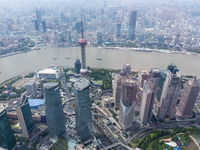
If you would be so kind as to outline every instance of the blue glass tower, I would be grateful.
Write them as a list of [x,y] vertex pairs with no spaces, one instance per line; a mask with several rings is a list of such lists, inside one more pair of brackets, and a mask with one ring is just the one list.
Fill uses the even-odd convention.
[[130,15],[129,30],[129,40],[134,41],[135,37],[135,31],[136,25],[137,15],[137,11],[136,10],[132,10]]
[[7,116],[6,113],[6,111],[2,108],[0,106],[0,147],[2,147],[6,149],[10,150],[14,147],[16,143],[16,139],[15,138],[11,127]]
[[53,82],[49,83],[45,83],[44,85],[45,95],[46,117],[48,128],[49,131],[51,136],[54,138],[57,138],[61,136],[61,134],[65,132],[66,127],[64,118],[64,114],[61,100],[59,88],[58,84],[56,82]]
[[75,64],[75,72],[76,74],[80,74],[81,64],[79,59],[77,57]]

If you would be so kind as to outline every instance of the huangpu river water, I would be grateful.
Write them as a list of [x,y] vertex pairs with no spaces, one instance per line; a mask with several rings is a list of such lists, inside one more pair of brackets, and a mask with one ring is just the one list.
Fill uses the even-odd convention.
[[[169,64],[174,63],[176,64],[180,71],[184,75],[195,75],[200,78],[200,56],[196,55],[179,54],[175,53],[171,54],[170,53],[150,52],[141,52],[130,50],[108,49],[99,48],[93,47],[86,47],[86,66],[102,68],[106,68],[121,69],[124,63],[130,63],[132,70],[136,70],[143,69],[150,70],[150,68],[159,68],[162,70],[166,69]],[[25,53],[22,53],[2,58],[0,58],[0,83],[8,79],[24,73],[31,72],[39,69],[46,68],[51,65],[55,65],[66,66],[74,67],[75,60],[78,58],[81,58],[80,47],[76,47],[66,48],[46,46],[42,46],[40,50],[36,50]],[[98,61],[97,58],[103,59]]]

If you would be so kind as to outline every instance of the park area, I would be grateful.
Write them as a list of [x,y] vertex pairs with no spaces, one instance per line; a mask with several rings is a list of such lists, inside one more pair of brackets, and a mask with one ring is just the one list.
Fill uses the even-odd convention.
[[49,149],[51,150],[68,150],[68,142],[64,137],[60,137],[62,138],[59,138],[57,142]]
[[130,147],[138,147],[142,149],[143,150],[173,150],[177,149],[186,150],[199,150],[200,147],[199,146],[197,142],[200,142],[200,135],[199,137],[200,132],[200,128],[193,126],[194,127],[182,128],[184,127],[175,128],[171,130],[169,130],[155,131],[149,134],[145,137],[141,139],[135,139],[130,143],[129,144]]

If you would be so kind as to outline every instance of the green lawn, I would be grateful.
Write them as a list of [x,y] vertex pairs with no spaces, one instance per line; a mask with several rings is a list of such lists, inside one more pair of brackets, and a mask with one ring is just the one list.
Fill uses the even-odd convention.
[[68,142],[65,138],[61,137],[62,138],[59,138],[57,142],[49,149],[51,150],[68,150]]
[[99,80],[95,81],[96,86],[97,85],[101,85],[99,86],[103,85],[103,81],[102,80]]
[[158,150],[163,150],[164,149],[173,150],[173,148],[169,146],[166,145],[165,142],[158,142],[157,140],[155,141],[154,141],[150,143],[149,144],[147,148],[147,150],[155,150],[155,144],[157,149]]
[[147,150],[155,150],[155,145],[158,150],[162,150],[167,148],[169,150],[173,150],[173,148],[166,145],[165,142],[158,142],[162,139],[166,139],[170,137],[169,135],[165,135],[163,136],[158,139],[153,141],[148,144]]
[[[185,147],[183,146],[179,147],[182,149],[180,150],[199,150],[199,149],[196,145],[192,139],[191,138],[189,146]],[[199,136],[199,135],[198,134],[198,136]]]
[[200,135],[198,134],[191,134],[191,136],[195,138],[197,141],[200,147]]

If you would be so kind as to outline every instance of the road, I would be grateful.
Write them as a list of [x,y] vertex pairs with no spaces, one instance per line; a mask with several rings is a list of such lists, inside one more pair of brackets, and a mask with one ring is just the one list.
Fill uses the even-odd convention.
[[125,146],[122,142],[118,142],[116,143],[115,143],[106,147],[105,149],[104,147],[104,150],[108,150],[112,148],[115,148],[117,146],[121,146],[127,149],[128,150],[133,150],[133,148],[131,148],[126,145]]
[[71,96],[67,86],[65,75],[65,73],[62,69],[61,71],[61,76],[60,80],[62,85],[64,89],[66,94],[66,98],[69,99],[71,99]]
[[134,133],[134,135],[127,137],[129,138],[125,141],[125,145],[126,144],[130,142],[140,134],[146,131],[147,130],[151,129],[153,127],[144,127],[138,130],[138,131]]

